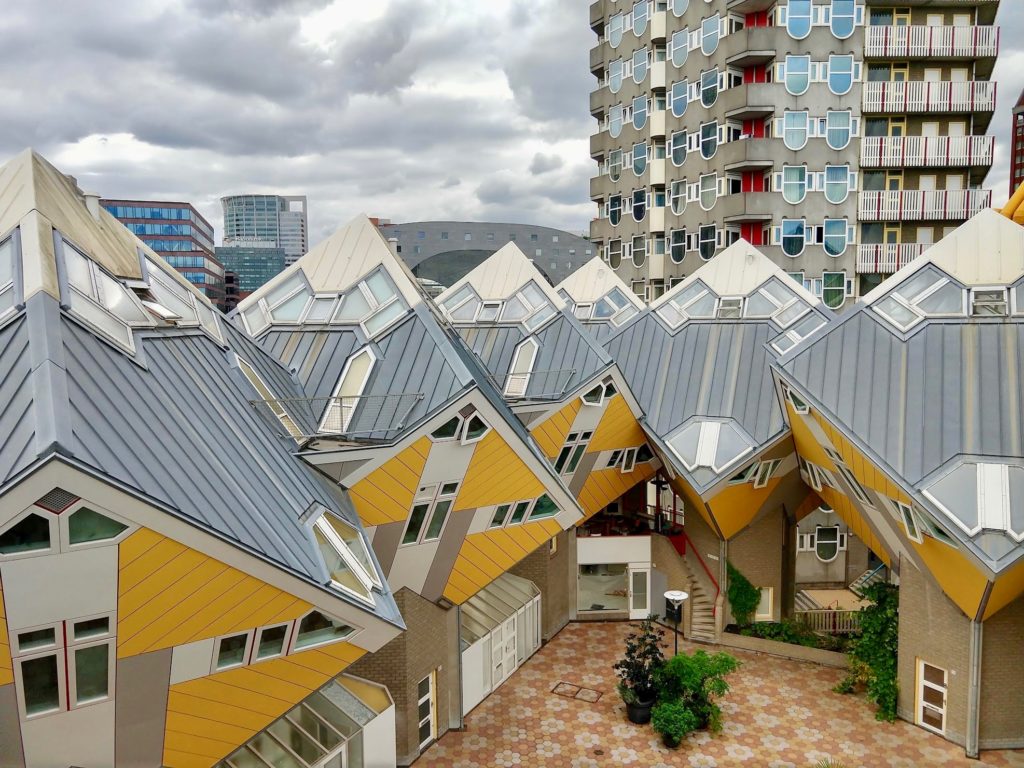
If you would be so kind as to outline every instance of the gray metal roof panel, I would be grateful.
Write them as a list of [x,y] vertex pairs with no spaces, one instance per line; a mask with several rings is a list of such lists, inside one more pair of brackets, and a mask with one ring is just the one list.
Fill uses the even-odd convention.
[[0,482],[4,482],[24,469],[36,458],[35,451],[36,428],[34,415],[35,395],[32,383],[32,367],[26,318],[22,314],[0,330]]

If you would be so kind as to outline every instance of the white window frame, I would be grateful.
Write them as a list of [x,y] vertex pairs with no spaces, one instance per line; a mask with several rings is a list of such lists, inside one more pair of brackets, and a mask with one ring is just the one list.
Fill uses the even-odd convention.
[[782,463],[782,459],[768,459],[760,462],[757,466],[757,470],[754,475],[753,488],[758,489],[765,488],[772,477],[777,469]]
[[[239,369],[259,396],[263,398],[267,406],[274,414],[290,436],[297,441],[301,441],[302,431],[284,408],[280,405],[278,397],[269,386],[265,383],[256,370],[250,363],[240,356],[236,355],[237,364]],[[269,397],[263,397],[264,390]]]
[[[766,621],[772,621],[774,618],[774,587],[759,587],[760,597],[758,605],[755,609],[755,614],[754,618],[755,622]],[[766,591],[768,599],[768,610],[765,614],[757,612],[760,607]]]
[[[972,287],[970,291],[968,308],[970,317],[975,318],[984,318],[1007,317],[1011,314],[1011,309],[1009,296],[1006,286],[978,286]],[[1003,306],[1005,311],[1001,314],[975,314],[976,296],[980,293],[1001,293],[1003,299],[997,302],[989,301],[980,302],[980,306]]]
[[[255,628],[244,631],[226,633],[215,638],[210,669],[211,674],[239,668],[246,666],[250,663],[251,656],[253,648],[253,641],[255,633]],[[238,637],[244,635],[246,638],[246,644],[243,653],[242,662],[231,664],[222,667],[218,666],[218,663],[222,642],[227,639]]]
[[867,490],[854,475],[852,471],[847,465],[840,454],[834,450],[826,447],[824,449],[826,453],[833,462],[837,470],[849,486],[854,495],[860,502],[869,507],[873,508],[876,506],[868,494]]
[[[294,628],[289,637],[287,645],[289,655],[300,653],[313,649],[340,642],[349,642],[359,634],[360,628],[348,620],[339,619],[324,611],[314,608],[305,613],[294,621]],[[313,613],[318,613],[329,621],[347,626],[352,630],[342,638],[333,638],[301,646],[298,645],[300,638],[301,625],[304,620]]]
[[[482,416],[478,411],[477,411],[465,417],[461,428],[460,441],[462,445],[470,445],[481,441],[489,434],[492,428],[490,424]],[[478,419],[485,427],[484,431],[477,437],[469,437],[469,427],[474,418]]]
[[[35,720],[68,711],[69,697],[68,684],[67,655],[63,637],[63,621],[57,623],[21,629],[10,633],[15,640],[18,635],[31,631],[53,627],[55,632],[55,643],[49,647],[31,651],[24,654],[13,655],[12,661],[19,712],[23,720]],[[54,657],[57,669],[58,689],[58,702],[57,707],[31,714],[27,712],[24,677],[22,671],[22,663],[48,657]]]
[[633,447],[624,449],[622,454],[620,472],[623,474],[629,474],[635,470],[637,452],[639,448]]
[[[382,588],[382,584],[376,573],[367,570],[353,553],[347,543],[340,536],[326,517],[330,513],[324,512],[314,521],[314,526],[327,540],[336,551],[363,586],[367,593],[371,593],[373,588]],[[368,560],[372,561],[367,543],[358,529],[341,519],[342,523],[352,528],[362,545]],[[353,592],[347,587],[332,580],[331,585],[350,594],[354,594],[362,600],[372,602],[372,598]]]
[[[255,636],[252,644],[251,659],[251,663],[256,663],[276,658],[280,658],[287,655],[290,638],[295,624],[294,620],[289,622],[279,623],[258,627],[255,631]],[[281,650],[277,653],[264,656],[259,656],[259,649],[263,633],[272,629],[280,628],[285,627],[285,635],[282,641]]]
[[[581,430],[569,433],[551,465],[561,477],[572,477],[586,453],[586,449],[593,436],[594,432]],[[578,448],[582,448],[573,466],[569,469],[573,456]],[[565,455],[563,466],[559,467],[559,463]]]
[[[330,400],[318,427],[318,433],[329,433],[326,427],[336,408],[341,411],[341,423],[342,429],[335,434],[344,434],[348,430],[369,379],[375,367],[378,358],[370,346],[364,346],[349,356],[331,396]],[[356,401],[348,406],[344,401],[338,402],[341,397],[340,392],[345,385],[352,366],[356,359],[367,354],[370,358],[370,363],[361,382],[359,382],[356,395],[346,395],[345,398],[351,398]]]
[[[434,483],[420,487],[414,497],[403,531],[399,547],[410,547],[437,541],[441,539],[454,510],[455,501],[461,488],[461,481],[456,480]],[[416,534],[415,540],[406,542],[406,539],[411,531],[412,517],[412,512],[415,507],[424,503],[427,507]],[[427,539],[427,532],[431,526],[439,506],[442,502],[448,502],[444,517],[436,536]],[[454,486],[454,490],[448,491],[443,490],[448,486]]]
[[[526,395],[539,352],[539,344],[532,336],[523,340],[516,348],[513,355],[505,385],[504,392],[505,397],[511,397],[520,398]],[[530,357],[529,363],[524,372],[516,372],[522,361],[523,356],[529,349]]]
[[912,506],[899,501],[894,500],[893,503],[899,516],[908,539],[919,544],[923,543],[923,538],[922,527],[915,511]]
[[47,521],[49,525],[49,547],[20,552],[0,554],[0,562],[31,557],[50,555],[61,551],[61,542],[59,524],[59,516],[38,507],[32,506],[15,516],[0,529],[0,533],[5,533],[31,515],[35,515]]
[[[826,563],[834,562],[838,558],[840,553],[846,549],[845,535],[842,531],[839,525],[823,526],[816,526],[814,534],[814,553],[819,562]],[[822,530],[836,531],[836,539],[835,541],[836,551],[832,558],[828,559],[822,558],[818,549],[819,544],[821,544],[820,534]],[[824,542],[831,545],[834,542]]]

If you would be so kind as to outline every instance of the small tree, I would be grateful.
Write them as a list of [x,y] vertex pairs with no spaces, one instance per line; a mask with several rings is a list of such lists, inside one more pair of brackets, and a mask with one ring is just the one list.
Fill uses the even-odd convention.
[[629,695],[635,696],[635,703],[653,702],[657,698],[656,674],[665,663],[660,641],[665,633],[654,624],[658,616],[653,614],[640,623],[636,631],[629,634],[626,639],[626,648],[624,658],[612,665],[620,679],[619,689],[624,701],[629,702]]
[[892,722],[896,719],[898,688],[897,678],[898,618],[899,590],[894,586],[881,581],[866,588],[863,595],[873,603],[861,610],[860,619],[861,634],[850,646],[850,670],[846,678],[834,688],[836,692],[849,693],[863,685],[867,691],[868,698],[877,705],[876,719]]
[[686,735],[697,729],[699,725],[697,716],[680,701],[662,701],[655,706],[652,712],[652,725],[655,731],[661,734],[666,745],[672,747],[678,746]]
[[715,700],[729,691],[729,683],[724,677],[738,668],[740,664],[734,657],[724,652],[709,654],[703,650],[697,650],[691,655],[680,654],[667,661],[658,674],[658,685],[661,701],[678,701],[695,716],[698,728],[720,729],[721,724],[721,711]]
[[761,593],[740,571],[733,566],[731,562],[727,562],[728,585],[727,595],[734,618],[739,626],[744,626],[751,623],[761,599]]

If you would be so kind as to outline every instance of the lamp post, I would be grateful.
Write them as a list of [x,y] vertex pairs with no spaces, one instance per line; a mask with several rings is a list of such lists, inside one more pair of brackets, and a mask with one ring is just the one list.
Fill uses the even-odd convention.
[[671,604],[675,621],[675,655],[678,655],[678,645],[679,623],[681,615],[681,605],[688,597],[688,593],[680,590],[670,590],[663,593],[666,600]]

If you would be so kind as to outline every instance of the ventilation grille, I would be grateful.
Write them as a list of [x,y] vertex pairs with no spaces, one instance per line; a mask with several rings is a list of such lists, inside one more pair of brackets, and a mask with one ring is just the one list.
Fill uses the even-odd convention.
[[60,513],[79,500],[78,497],[60,488],[55,488],[36,501],[35,505],[54,513]]

